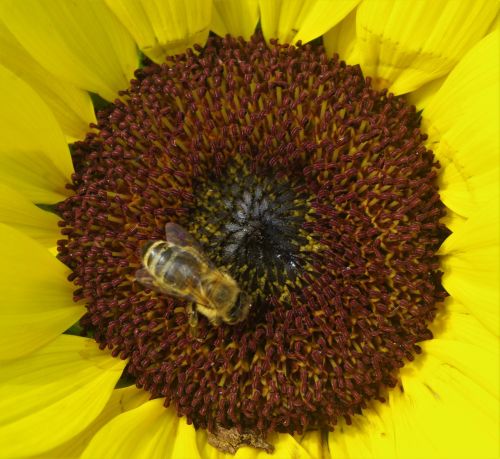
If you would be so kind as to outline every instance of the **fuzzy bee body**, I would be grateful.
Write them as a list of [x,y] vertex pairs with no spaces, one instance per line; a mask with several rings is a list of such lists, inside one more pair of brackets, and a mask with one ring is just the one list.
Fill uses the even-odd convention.
[[150,241],[143,246],[141,253],[143,268],[136,273],[137,280],[144,285],[167,295],[183,298],[195,303],[196,306],[190,305],[188,312],[190,325],[196,327],[198,318],[197,311],[206,316],[213,325],[220,325],[221,321],[232,325],[245,319],[250,308],[249,297],[240,290],[235,280],[228,274],[215,267],[206,256],[199,245],[185,229],[175,223],[167,223],[165,228],[166,240]]
[[200,258],[197,253],[188,248],[179,247],[167,241],[157,241],[146,244],[143,250],[143,265],[148,271],[158,284],[159,287],[163,287],[174,291],[181,296],[188,296],[188,292],[200,287],[201,278],[206,270],[206,265]]

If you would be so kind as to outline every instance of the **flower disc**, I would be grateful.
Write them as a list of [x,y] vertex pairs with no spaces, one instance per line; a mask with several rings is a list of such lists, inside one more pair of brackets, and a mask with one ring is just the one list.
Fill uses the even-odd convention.
[[[438,220],[445,214],[435,185],[438,166],[419,129],[419,114],[400,97],[374,90],[359,68],[328,57],[320,46],[267,45],[258,35],[249,42],[232,38],[211,38],[205,48],[172,57],[162,66],[152,64],[137,71],[129,89],[115,103],[98,114],[98,123],[84,141],[74,144],[74,195],[59,205],[65,239],[59,242],[60,259],[72,268],[76,299],[86,298],[88,312],[81,323],[100,345],[128,362],[127,371],[136,384],[175,408],[197,426],[214,430],[217,426],[262,432],[299,432],[314,428],[333,428],[339,418],[359,414],[371,399],[383,399],[386,388],[397,385],[397,371],[420,350],[418,343],[432,337],[428,327],[436,312],[436,303],[444,298],[436,252],[447,231]],[[164,225],[169,222],[179,223],[198,239],[214,266],[227,270],[254,301],[247,319],[235,325],[212,326],[202,314],[195,335],[188,322],[186,300],[143,287],[134,277],[141,264],[141,248],[147,241],[164,239]]]

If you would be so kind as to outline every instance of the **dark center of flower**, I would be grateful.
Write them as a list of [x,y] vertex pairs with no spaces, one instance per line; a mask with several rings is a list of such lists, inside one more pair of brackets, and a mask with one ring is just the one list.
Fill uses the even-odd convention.
[[[128,361],[127,372],[136,385],[165,400],[197,427],[261,432],[299,432],[314,428],[333,428],[340,417],[349,420],[373,399],[383,400],[386,389],[397,385],[397,371],[420,350],[418,343],[432,337],[428,327],[436,312],[436,303],[444,298],[436,252],[447,231],[439,221],[444,212],[435,184],[438,165],[424,145],[417,112],[400,97],[374,90],[358,68],[327,57],[321,46],[266,45],[258,35],[250,41],[211,38],[205,48],[171,58],[163,65],[150,65],[136,72],[136,79],[114,104],[98,114],[98,123],[83,141],[73,145],[73,196],[58,206],[66,239],[59,241],[60,259],[72,269],[76,300],[85,299],[88,311],[80,324],[103,348]],[[237,324],[214,326],[201,314],[196,337],[189,326],[186,300],[149,289],[135,279],[141,265],[140,252],[146,241],[165,239],[164,226],[169,222],[180,224],[196,238],[213,264],[227,271],[254,300],[247,319]]]
[[289,292],[289,289],[296,285],[297,277],[308,269],[313,255],[307,236],[308,232],[302,228],[308,214],[312,215],[312,209],[304,184],[290,183],[283,178],[267,176],[240,164],[227,166],[224,174],[211,178],[207,177],[194,189],[197,199],[193,208],[193,216],[189,224],[192,234],[196,234],[217,265],[226,267],[244,291],[251,292],[257,307],[267,303],[269,295],[279,297]]

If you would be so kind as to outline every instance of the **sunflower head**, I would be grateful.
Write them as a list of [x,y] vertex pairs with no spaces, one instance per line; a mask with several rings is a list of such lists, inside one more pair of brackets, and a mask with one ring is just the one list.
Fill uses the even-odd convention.
[[[436,252],[447,232],[439,220],[445,213],[435,186],[438,164],[423,144],[426,137],[418,128],[419,114],[402,99],[373,89],[358,67],[328,58],[320,45],[267,45],[259,34],[250,40],[210,38],[206,46],[138,70],[131,86],[114,105],[99,113],[95,131],[73,146],[75,194],[59,205],[66,240],[60,241],[60,259],[72,268],[77,300],[85,298],[88,312],[81,322],[100,344],[128,361],[127,372],[154,397],[161,397],[197,427],[243,431],[299,433],[311,428],[332,428],[339,420],[360,413],[370,399],[384,399],[385,388],[397,385],[397,370],[421,351],[418,342],[433,337],[427,327],[436,313],[436,303],[444,298]],[[244,322],[216,327],[202,316],[196,338],[191,335],[186,300],[141,287],[133,277],[140,263],[139,248],[147,240],[161,240],[166,222],[177,222],[196,238],[212,263],[230,274],[254,304]]]
[[492,369],[498,322],[498,30],[498,4],[490,0],[401,2],[358,0],[320,2],[97,0],[89,2],[1,0],[0,5],[0,119],[0,216],[5,258],[0,283],[6,307],[0,305],[0,359],[11,359],[0,368],[0,457],[123,457],[213,456],[210,445],[233,454],[245,445],[275,453],[278,457],[329,457],[328,447],[339,457],[469,457],[497,455],[498,375]]

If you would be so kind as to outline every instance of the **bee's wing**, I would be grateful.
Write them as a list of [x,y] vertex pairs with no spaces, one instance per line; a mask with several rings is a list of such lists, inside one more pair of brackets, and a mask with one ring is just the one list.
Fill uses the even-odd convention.
[[168,222],[165,226],[165,233],[167,241],[179,246],[183,247],[187,246],[194,247],[197,249],[201,249],[200,244],[196,240],[186,229],[179,225],[173,222]]
[[179,225],[173,222],[168,222],[165,226],[165,231],[166,241],[179,246],[184,247],[191,247],[195,249],[200,257],[202,257],[204,261],[212,267],[213,265],[204,252],[200,244],[186,229]]
[[149,273],[147,269],[142,268],[136,271],[135,276],[136,280],[144,286],[152,290],[171,296],[179,298],[186,299],[189,301],[195,301],[197,300],[194,296],[176,289],[172,286],[164,285],[159,285],[155,280],[153,276]]

